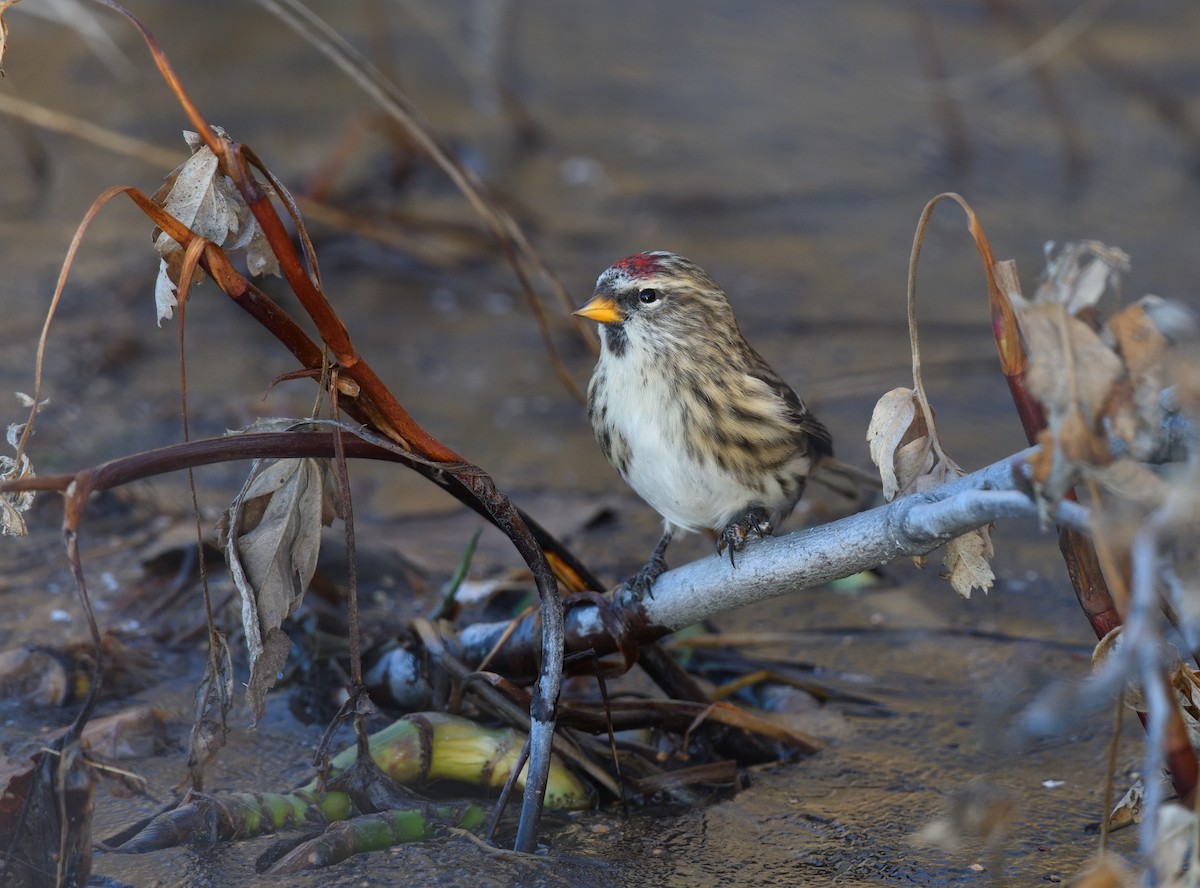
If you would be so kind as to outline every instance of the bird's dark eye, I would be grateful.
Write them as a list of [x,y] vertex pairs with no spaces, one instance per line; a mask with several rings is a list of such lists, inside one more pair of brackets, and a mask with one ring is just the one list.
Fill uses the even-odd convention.
[[649,304],[654,302],[660,297],[657,290],[648,288],[640,291],[639,296],[640,303]]

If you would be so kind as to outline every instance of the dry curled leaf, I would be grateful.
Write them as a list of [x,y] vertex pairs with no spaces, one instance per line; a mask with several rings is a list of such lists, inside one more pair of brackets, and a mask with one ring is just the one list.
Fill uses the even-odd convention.
[[[219,159],[195,132],[184,131],[184,137],[193,152],[192,156],[169,175],[153,199],[166,211],[198,235],[225,249],[230,254],[244,250],[248,269],[252,276],[279,273],[277,261],[260,226],[231,179],[221,172]],[[155,229],[155,248],[161,256],[159,272],[155,286],[155,301],[159,323],[173,315],[183,253],[180,245],[164,232]],[[224,131],[214,126],[217,136],[226,138]]]
[[1045,304],[1052,303],[1062,306],[1069,315],[1078,316],[1097,305],[1107,290],[1119,291],[1120,274],[1130,270],[1130,258],[1124,251],[1093,240],[1065,243],[1060,250],[1053,241],[1045,245],[1046,267],[1034,301]]
[[1135,459],[1145,460],[1156,452],[1161,438],[1162,402],[1169,342],[1154,319],[1167,303],[1157,297],[1147,296],[1121,310],[1108,321],[1107,328],[1126,371],[1126,380],[1108,411],[1109,431],[1124,442]]
[[1082,465],[1103,466],[1110,461],[1110,448],[1102,421],[1119,400],[1125,368],[1118,354],[1101,338],[1094,324],[1094,309],[1106,291],[1116,288],[1120,271],[1128,269],[1128,257],[1121,251],[1092,241],[1066,245],[1056,255],[1048,251],[1047,271],[1032,303],[1015,294],[1010,294],[1030,363],[1026,381],[1030,392],[1046,411],[1048,425],[1039,438],[1042,448],[1031,462],[1035,481],[1040,487],[1044,516],[1079,480]]
[[[1169,683],[1174,692],[1174,701],[1193,749],[1200,749],[1200,672],[1189,667],[1182,659],[1174,646],[1164,643],[1163,658],[1165,667],[1169,674]],[[1122,626],[1117,626],[1099,640],[1092,653],[1092,667],[1094,672],[1099,672],[1112,658],[1123,655],[1124,634]],[[1151,707],[1139,680],[1129,680],[1124,687],[1122,700],[1126,707],[1140,713],[1149,712]]]
[[1123,370],[1120,360],[1089,325],[1065,312],[1062,306],[1050,303],[1021,306],[1017,313],[1030,361],[1027,381],[1031,392],[1047,410],[1052,425],[1073,407],[1078,408],[1090,425],[1100,416],[1112,386]]
[[265,708],[265,696],[286,661],[290,645],[280,625],[298,606],[314,574],[319,551],[321,527],[332,522],[337,513],[336,485],[328,459],[298,458],[255,464],[249,479],[228,511],[222,542],[231,573],[242,598],[242,617],[251,668],[247,694],[256,723]]
[[[892,502],[912,477],[929,470],[925,464],[928,451],[928,438],[923,431],[924,425],[914,391],[908,388],[898,387],[884,394],[875,406],[867,432],[867,439],[871,459],[879,469],[885,498]],[[924,442],[924,447],[910,448],[901,456],[900,451],[915,441]]]
[[1039,485],[1043,515],[1083,478],[1089,478],[1109,493],[1146,511],[1163,505],[1170,493],[1167,485],[1142,463],[1171,450],[1171,433],[1165,421],[1164,388],[1174,380],[1175,366],[1186,364],[1176,346],[1196,337],[1197,324],[1186,308],[1150,295],[1112,314],[1103,325],[1096,307],[1104,293],[1117,290],[1119,274],[1129,268],[1128,256],[1121,251],[1092,241],[1068,245],[1049,259],[1046,276],[1033,303],[1011,293],[1029,358],[1028,388],[1047,413],[1047,427],[1038,438],[1042,450],[1030,459],[1034,480]]
[[193,790],[203,790],[204,770],[224,745],[228,731],[227,718],[233,699],[233,670],[231,653],[223,633],[213,633],[210,637],[210,651],[204,676],[196,690],[193,724],[189,742],[188,770]]
[[[21,447],[21,440],[29,421],[10,424],[6,431],[6,442],[17,452],[15,456],[0,455],[0,481],[10,481],[33,477],[35,473],[31,461]],[[14,491],[0,494],[0,534],[19,536],[27,535],[27,528],[21,513],[31,508],[35,497],[33,491]],[[34,407],[33,398],[18,391],[15,395],[25,408]],[[35,415],[48,401],[44,399],[36,405]]]
[[[867,433],[870,455],[879,469],[885,496],[890,501],[901,495],[908,495],[936,487],[964,475],[963,471],[936,443],[936,429],[930,431],[915,389],[896,388],[883,395],[876,404]],[[993,585],[994,575],[989,563],[993,550],[989,527],[983,527],[952,540],[944,548],[943,562],[951,585],[962,597],[969,598],[973,589],[988,590]],[[918,566],[924,566],[924,558],[916,558]]]
[[990,560],[994,554],[990,526],[986,526],[954,539],[945,545],[944,564],[947,571],[947,577],[954,589],[964,598],[970,598],[973,589],[978,588],[986,592],[993,584],[995,576],[990,566]]

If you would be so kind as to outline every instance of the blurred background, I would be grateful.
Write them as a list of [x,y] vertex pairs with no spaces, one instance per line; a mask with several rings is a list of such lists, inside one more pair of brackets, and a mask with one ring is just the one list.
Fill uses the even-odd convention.
[[[579,304],[603,268],[630,252],[665,248],[694,258],[726,289],[748,337],[831,429],[841,457],[866,466],[865,428],[877,396],[911,380],[904,300],[907,263],[917,216],[932,195],[954,189],[972,204],[998,258],[1015,258],[1028,294],[1041,270],[1045,242],[1095,238],[1130,253],[1129,298],[1150,292],[1194,303],[1200,177],[1200,9],[1193,3],[920,0],[898,3],[800,3],[777,0],[577,3],[366,1],[311,6],[405,90],[447,144],[493,188]],[[625,488],[595,447],[583,409],[557,379],[514,276],[466,201],[342,73],[261,6],[244,2],[129,2],[156,37],[203,114],[254,150],[289,188],[366,224],[369,237],[311,215],[326,290],[362,352],[422,425],[495,476],[499,484],[613,581],[641,563],[656,536],[657,517]],[[66,470],[179,439],[177,329],[154,324],[151,224],[120,198],[91,225],[50,336],[43,396],[51,397],[32,447],[39,471]],[[69,239],[90,202],[107,186],[126,183],[153,194],[172,165],[155,153],[109,150],[75,135],[48,131],[10,104],[0,119],[0,406],[13,390],[30,392],[37,337]],[[81,119],[186,157],[185,120],[132,30],[108,11],[28,1],[13,9],[1,96]],[[918,275],[926,381],[949,452],[969,471],[1025,446],[996,364],[979,261],[959,210],[946,203],[935,216]],[[264,396],[271,378],[294,369],[289,356],[209,284],[194,292],[187,316],[189,404],[195,438],[246,424],[258,415],[303,415],[312,407],[312,384],[288,382]],[[876,601],[861,599],[829,620],[931,624],[1013,618],[1035,634],[1089,640],[1048,539],[1018,528],[999,547],[1000,594],[966,612],[930,571],[919,576],[929,600],[900,618]],[[423,481],[393,468],[355,467],[358,517],[366,522],[458,520],[459,508]],[[584,387],[594,359],[574,324],[547,298],[555,339],[575,383]],[[416,561],[447,572],[464,539],[459,532],[406,548]],[[228,501],[245,467],[216,467],[201,474],[201,498],[211,507]],[[1013,601],[1049,573],[1058,585],[1025,615]],[[620,533],[598,538],[583,532],[602,509],[619,516]],[[186,508],[179,481],[154,482],[164,508]],[[676,558],[706,555],[709,543],[695,539],[673,551]],[[1008,647],[976,666],[986,674],[1013,654]],[[496,563],[516,563],[497,538],[488,550]],[[278,280],[263,286],[296,310]],[[964,705],[957,690],[939,718]],[[42,17],[59,8],[73,27]],[[9,399],[6,423],[23,415]]]
[[[916,217],[933,194],[955,189],[974,205],[998,258],[1015,258],[1028,289],[1041,269],[1044,243],[1092,237],[1121,247],[1133,256],[1129,292],[1189,298],[1195,269],[1188,233],[1196,219],[1200,141],[1199,13],[1192,4],[952,2],[838,4],[665,2],[653,4],[462,3],[366,2],[313,7],[404,89],[450,146],[496,190],[578,304],[606,265],[634,251],[666,248],[693,257],[724,286],[751,341],[817,409],[846,457],[862,462],[869,408],[880,393],[909,379],[904,313],[905,271]],[[259,5],[134,3],[204,113],[258,153],[287,185],[364,220],[393,241],[386,245],[313,220],[326,287],[363,352],[427,429],[493,472],[505,484],[612,490],[618,483],[592,444],[582,412],[557,381],[515,280],[469,207],[343,74]],[[123,199],[100,216],[85,241],[50,345],[47,392],[59,400],[41,430],[44,448],[59,425],[64,466],[116,453],[151,434],[177,435],[174,399],[149,403],[175,386],[175,332],[152,328],[150,229]],[[4,116],[0,122],[6,162],[0,170],[0,256],[5,272],[0,389],[29,389],[35,336],[71,233],[89,203],[109,184],[131,184],[153,193],[168,169]],[[179,133],[187,125],[132,31],[107,13],[85,6],[110,44],[31,15],[40,4],[15,7],[3,93],[187,155]],[[981,465],[1022,444],[994,366],[981,272],[961,214],[947,205],[937,212],[919,278],[928,382],[960,461]],[[203,290],[188,320],[195,435],[245,423],[250,414],[304,412],[313,392],[294,383],[260,401],[266,380],[292,365],[230,306]],[[551,304],[563,357],[581,387],[590,373],[591,355]],[[372,507],[389,514],[426,485],[372,499]]]

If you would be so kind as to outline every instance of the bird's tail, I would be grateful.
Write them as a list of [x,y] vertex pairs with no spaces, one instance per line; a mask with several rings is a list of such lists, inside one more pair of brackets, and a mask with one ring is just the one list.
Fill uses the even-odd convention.
[[882,489],[881,480],[874,474],[841,461],[831,456],[821,458],[810,472],[810,479],[821,483],[838,493],[850,499],[857,499],[863,490]]

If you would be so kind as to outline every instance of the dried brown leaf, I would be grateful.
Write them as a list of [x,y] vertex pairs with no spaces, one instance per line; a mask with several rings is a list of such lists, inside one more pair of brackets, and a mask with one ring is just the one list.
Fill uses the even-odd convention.
[[0,871],[5,886],[83,885],[87,883],[93,856],[91,834],[95,800],[96,771],[89,762],[80,744],[58,741],[32,756],[33,765],[12,775],[0,792],[0,840],[5,850],[5,868]]
[[[6,431],[6,442],[17,452],[15,456],[0,455],[0,481],[10,481],[33,477],[35,473],[31,461],[22,448],[21,441],[29,421],[10,424]],[[34,493],[30,491],[16,491],[0,494],[0,534],[19,536],[27,535],[28,531],[21,513],[30,509],[34,501]],[[33,398],[18,391],[15,395],[25,408],[34,408]],[[36,404],[35,415],[48,403],[47,398]]]
[[1107,289],[1118,290],[1120,273],[1129,271],[1130,257],[1121,250],[1096,241],[1082,241],[1064,244],[1056,253],[1053,242],[1046,245],[1047,266],[1035,297],[1035,302],[1059,304],[1070,314],[1075,316],[1097,305]]
[[0,0],[0,79],[4,76],[3,62],[7,47],[9,32],[9,28],[5,13],[9,7],[16,5],[21,0]]
[[1087,324],[1066,314],[1061,306],[1053,304],[1037,304],[1020,309],[1018,316],[1030,360],[1027,382],[1031,393],[1046,409],[1049,414],[1051,429],[1072,404],[1080,408],[1088,422],[1095,422],[1099,416],[1112,386],[1123,370],[1120,360]]
[[[1105,666],[1109,659],[1116,655],[1124,643],[1124,633],[1122,625],[1118,625],[1109,631],[1094,647],[1091,659],[1091,667],[1094,673],[1099,673]],[[1131,680],[1126,682],[1123,692],[1123,705],[1136,712],[1146,712],[1148,705],[1141,684]]]
[[815,751],[821,748],[822,744],[818,739],[804,732],[786,725],[760,716],[738,706],[722,702],[716,702],[705,709],[703,713],[692,722],[692,730],[704,722],[715,722],[775,740],[797,749]]
[[223,746],[228,732],[227,717],[233,698],[233,671],[231,654],[224,636],[218,632],[210,636],[211,649],[204,676],[196,691],[194,720],[189,743],[188,767],[193,790],[203,789],[204,770]]
[[1165,302],[1158,297],[1146,296],[1113,315],[1106,324],[1112,334],[1118,351],[1122,357],[1131,376],[1160,372],[1162,361],[1168,346],[1168,340],[1159,329],[1152,313]]
[[285,667],[291,648],[290,639],[280,627],[269,626],[263,635],[257,653],[252,659],[249,679],[246,690],[246,696],[254,714],[254,724],[260,719],[265,709],[265,698],[267,693],[275,684],[280,673]]
[[880,472],[885,498],[890,501],[911,484],[916,476],[927,471],[931,465],[931,442],[924,430],[925,424],[914,391],[908,388],[898,387],[884,394],[875,406],[867,433],[870,455]]
[[964,598],[969,599],[973,590],[977,588],[985,592],[993,585],[995,577],[988,560],[994,555],[990,527],[983,527],[954,539],[946,545],[943,561],[948,573],[948,578],[953,588]]
[[1139,776],[1117,803],[1109,816],[1109,830],[1113,830],[1141,823],[1144,815],[1144,801],[1146,789],[1144,778]]
[[224,546],[231,573],[242,598],[242,617],[251,668],[248,695],[256,723],[265,707],[265,693],[271,686],[288,653],[287,637],[280,628],[284,620],[297,608],[316,570],[322,526],[331,522],[336,513],[336,485],[327,459],[304,458],[281,460],[258,466],[229,511]]
[[1162,396],[1166,374],[1166,361],[1171,344],[1159,329],[1153,315],[1165,304],[1158,297],[1148,296],[1116,313],[1108,322],[1107,326],[1126,368],[1127,380],[1107,412],[1111,433],[1124,441],[1132,454],[1139,459],[1147,458],[1158,450],[1161,442]]
[[[886,498],[890,501],[901,495],[908,495],[935,488],[966,473],[935,444],[936,429],[931,435],[915,391],[907,388],[896,388],[885,394],[876,404],[867,435],[871,458],[879,468]],[[952,587],[963,597],[969,597],[973,588],[988,590],[995,579],[987,559],[993,555],[989,529],[982,528],[950,541],[945,548],[944,561]],[[924,557],[918,556],[913,561],[920,567],[924,567]]]
[[[944,548],[943,561],[951,586],[964,598],[969,598],[974,588],[986,592],[992,587],[995,577],[988,561],[994,556],[990,525],[969,532],[951,540]],[[942,457],[927,475],[926,487],[939,486],[966,474],[961,467],[947,455],[942,453]]]
[[[279,273],[277,261],[260,226],[232,180],[220,171],[219,160],[196,133],[185,131],[184,137],[193,152],[192,156],[169,175],[165,184],[153,197],[164,209],[198,235],[225,249],[227,253],[245,252],[248,270],[252,276]],[[178,261],[181,257],[181,246],[163,231],[155,229],[155,247],[161,257],[159,273],[155,285],[155,298],[159,321],[171,318],[176,304],[175,292],[179,282]],[[218,135],[226,137],[222,129],[214,128]]]
[[1175,692],[1175,699],[1190,744],[1193,749],[1200,749],[1200,675],[1181,660],[1177,660],[1170,675],[1170,683]]
[[932,482],[932,472],[936,458],[933,448],[932,439],[928,436],[921,436],[903,445],[896,453],[895,459],[896,473],[900,483],[900,492],[905,495],[935,486]]
[[1101,431],[1101,419],[1123,370],[1121,361],[1088,325],[1068,315],[1061,304],[1049,303],[1019,304],[1018,317],[1030,359],[1027,381],[1030,392],[1046,409],[1048,432],[1038,436],[1043,451],[1033,462],[1035,480],[1040,487],[1044,515],[1077,483],[1082,465],[1106,465],[1110,458],[1108,441]]

